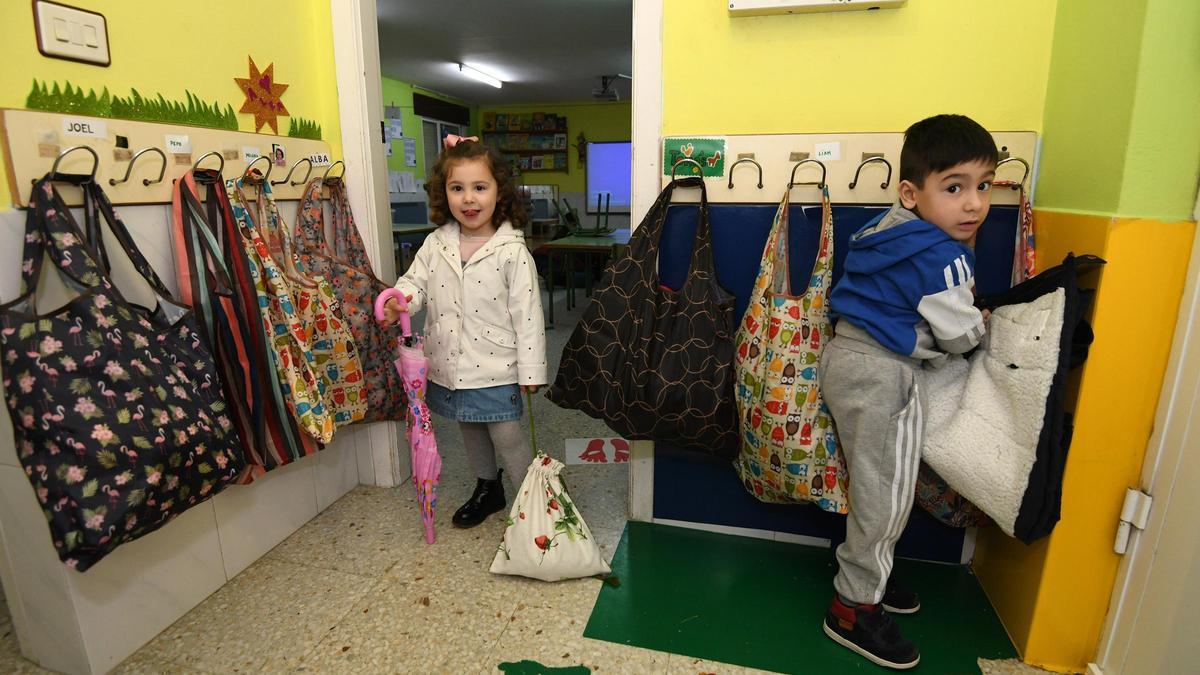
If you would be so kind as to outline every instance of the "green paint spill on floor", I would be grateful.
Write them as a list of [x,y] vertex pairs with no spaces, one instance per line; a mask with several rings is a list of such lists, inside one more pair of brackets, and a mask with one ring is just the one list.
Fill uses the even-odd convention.
[[[644,523],[628,523],[611,566],[622,581],[620,588],[603,587],[584,633],[586,637],[721,662],[780,672],[887,672],[830,640],[822,631],[822,621],[833,591],[834,557],[828,549]],[[977,658],[1002,659],[1018,655],[972,572],[966,567],[897,559],[894,574],[922,598],[921,612],[895,618],[903,634],[921,648],[922,660],[915,673],[978,673]]]
[[591,670],[583,666],[561,667],[549,667],[532,660],[523,660],[517,663],[507,662],[500,663],[498,667],[502,672],[514,675],[589,675]]

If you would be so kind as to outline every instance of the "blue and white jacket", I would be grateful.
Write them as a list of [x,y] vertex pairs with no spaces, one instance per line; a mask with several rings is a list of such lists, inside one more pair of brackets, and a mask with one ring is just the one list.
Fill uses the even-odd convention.
[[984,332],[982,313],[973,306],[974,251],[898,204],[866,225],[852,237],[842,276],[830,295],[831,316],[860,328],[886,348],[898,354],[924,360],[939,358],[946,353],[964,353],[978,345]]

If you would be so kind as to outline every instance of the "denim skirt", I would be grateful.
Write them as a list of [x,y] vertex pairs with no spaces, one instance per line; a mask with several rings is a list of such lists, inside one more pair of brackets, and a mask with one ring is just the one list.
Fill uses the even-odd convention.
[[519,384],[510,384],[474,389],[449,390],[429,380],[427,387],[426,398],[427,406],[438,415],[461,422],[485,423],[507,421],[520,419],[523,413],[523,403]]

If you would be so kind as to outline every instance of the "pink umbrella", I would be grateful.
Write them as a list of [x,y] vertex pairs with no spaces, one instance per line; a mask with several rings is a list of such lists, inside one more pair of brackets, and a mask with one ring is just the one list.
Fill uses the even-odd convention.
[[394,363],[403,380],[409,404],[406,429],[406,434],[410,444],[413,482],[428,544],[434,544],[434,512],[442,462],[432,427],[430,413],[424,399],[427,381],[427,361],[423,353],[423,338],[413,334],[405,296],[396,288],[389,288],[379,295],[374,304],[376,320],[384,319],[384,306],[389,298],[396,298],[402,310],[401,319],[402,337],[398,338],[399,357]]

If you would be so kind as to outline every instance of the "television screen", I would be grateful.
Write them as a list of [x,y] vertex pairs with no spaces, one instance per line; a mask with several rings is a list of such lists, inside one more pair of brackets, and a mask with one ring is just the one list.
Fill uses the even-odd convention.
[[631,209],[631,144],[628,140],[617,142],[588,142],[587,147],[586,176],[587,204],[587,213],[596,213],[598,194],[601,211],[607,202],[610,213],[629,213]]

